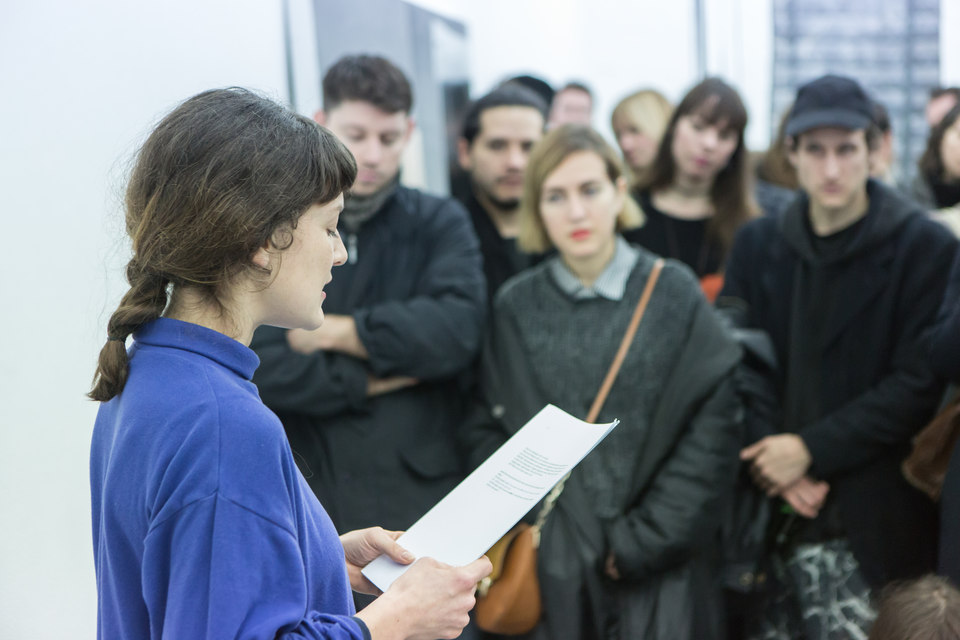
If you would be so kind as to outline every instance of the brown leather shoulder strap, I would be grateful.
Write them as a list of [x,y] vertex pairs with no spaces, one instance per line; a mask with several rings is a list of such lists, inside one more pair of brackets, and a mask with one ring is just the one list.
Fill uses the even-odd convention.
[[660,257],[654,264],[636,308],[613,361],[586,418],[586,422],[595,422],[624,361],[637,330],[643,317],[652,294],[664,265],[664,260]]

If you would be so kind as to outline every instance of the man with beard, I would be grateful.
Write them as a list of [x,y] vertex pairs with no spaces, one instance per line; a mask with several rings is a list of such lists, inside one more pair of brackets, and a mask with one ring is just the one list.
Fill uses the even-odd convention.
[[518,221],[516,213],[523,190],[524,174],[532,147],[543,135],[547,106],[542,99],[529,89],[514,83],[506,83],[473,103],[466,115],[458,148],[459,163],[470,178],[470,191],[462,199],[469,212],[480,243],[489,297],[491,301],[498,288],[508,279],[531,264],[532,257],[516,248]]
[[324,287],[324,325],[315,331],[261,327],[251,343],[261,361],[254,378],[263,401],[279,416],[304,475],[340,532],[377,525],[396,530],[408,528],[464,477],[454,441],[455,430],[462,417],[461,374],[469,367],[479,348],[486,308],[479,250],[468,216],[459,203],[400,185],[400,160],[413,128],[411,86],[402,71],[383,57],[362,55],[342,58],[327,71],[323,81],[323,109],[315,118],[342,141],[356,159],[357,177],[344,202],[337,229],[347,249],[346,263],[336,268],[333,280]]

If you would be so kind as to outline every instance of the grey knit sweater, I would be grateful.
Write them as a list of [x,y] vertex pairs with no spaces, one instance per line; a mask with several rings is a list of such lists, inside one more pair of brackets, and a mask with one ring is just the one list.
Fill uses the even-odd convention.
[[[526,352],[515,356],[527,359],[545,399],[576,416],[585,417],[606,374],[647,281],[655,258],[644,250],[628,279],[622,301],[603,299],[574,300],[555,283],[547,261],[504,286],[496,300],[496,314],[509,314]],[[667,263],[624,364],[598,419],[603,423],[619,417],[622,424],[581,463],[577,470],[594,499],[595,514],[603,519],[622,514],[638,452],[649,429],[667,376],[686,341],[699,291],[692,273],[677,263]]]

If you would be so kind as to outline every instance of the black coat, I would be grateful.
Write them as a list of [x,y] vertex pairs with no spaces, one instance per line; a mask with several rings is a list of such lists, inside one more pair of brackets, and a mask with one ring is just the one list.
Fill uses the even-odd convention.
[[[819,308],[798,308],[797,290],[803,278],[814,278],[839,294],[816,355],[821,367],[806,374],[817,385],[818,417],[797,429],[813,457],[810,473],[831,483],[831,499],[838,501],[842,525],[865,576],[874,586],[932,569],[936,525],[933,504],[904,481],[899,466],[910,449],[911,437],[933,416],[943,388],[928,367],[920,338],[932,321],[941,300],[957,242],[944,228],[928,219],[915,205],[873,180],[868,185],[870,208],[857,234],[839,258],[823,261],[813,246],[807,220],[808,200],[802,193],[783,214],[755,220],[740,230],[731,251],[724,287],[717,304],[743,306],[751,325],[770,334],[783,372],[790,370],[791,358],[808,357],[794,348],[806,326],[802,319],[824,311]],[[783,398],[788,395],[782,377],[779,388]]]
[[[953,393],[960,393],[956,387],[960,382],[960,254],[951,268],[949,285],[934,329],[931,333],[930,348],[931,364],[936,372],[950,379],[954,384]],[[940,505],[941,511],[940,547],[937,572],[952,579],[956,585],[960,585],[960,440],[951,455],[949,469],[943,482]]]
[[[336,352],[295,353],[288,347],[284,330],[268,327],[257,330],[252,346],[262,360],[254,378],[265,403],[279,415],[306,478],[341,532],[377,524],[394,530],[408,527],[462,478],[462,464],[455,447],[455,430],[462,417],[461,374],[473,361],[479,349],[486,310],[486,294],[477,241],[466,213],[458,203],[401,187],[359,231],[353,258],[334,270],[324,305],[326,313],[351,315],[370,358],[366,361]],[[365,396],[369,377],[411,376],[422,381],[413,387],[370,398]]]
[[[690,271],[671,260],[664,270],[623,368],[627,370],[632,358],[644,363],[653,340],[675,344],[677,357],[643,372],[664,379],[662,391],[655,406],[637,408],[637,413],[650,412],[652,429],[641,431],[623,415],[617,446],[636,446],[636,458],[622,513],[608,521],[596,516],[580,465],[571,475],[542,532],[537,569],[544,601],[544,621],[533,631],[532,638],[668,638],[672,640],[720,637],[717,533],[724,504],[732,492],[739,444],[741,409],[731,376],[741,352],[703,297]],[[548,371],[537,370],[529,353],[538,346],[526,343],[515,325],[519,304],[541,287],[555,287],[542,264],[511,280],[498,294],[481,368],[480,387],[482,399],[465,425],[463,440],[476,465],[549,402],[576,414],[588,404],[600,381],[583,379],[586,400],[558,396]],[[630,401],[635,382],[621,372],[597,421],[604,422],[616,417],[608,407]],[[622,579],[614,583],[605,577],[602,566],[608,551],[614,554]],[[643,285],[654,258],[644,251],[632,277]],[[612,359],[626,325],[607,327],[615,337],[603,359]],[[682,298],[689,315],[676,319],[666,307]],[[629,288],[621,304],[633,309],[639,297],[639,290]],[[668,330],[655,332],[666,316]],[[537,308],[537,313],[553,313],[553,309]]]

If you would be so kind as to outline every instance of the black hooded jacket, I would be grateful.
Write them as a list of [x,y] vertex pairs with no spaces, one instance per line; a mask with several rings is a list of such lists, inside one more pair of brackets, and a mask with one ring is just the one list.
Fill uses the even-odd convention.
[[834,242],[814,237],[808,222],[809,199],[802,193],[784,213],[756,220],[743,227],[735,240],[718,306],[738,306],[745,310],[750,326],[766,331],[773,341],[781,367],[778,384],[783,411],[782,431],[797,432],[813,456],[809,475],[829,481],[833,510],[866,578],[874,585],[932,570],[936,530],[934,505],[902,479],[900,464],[909,451],[912,436],[933,416],[942,392],[942,384],[929,369],[920,338],[934,318],[944,292],[957,241],[916,206],[881,184],[871,180],[867,186],[870,203],[867,215]]

